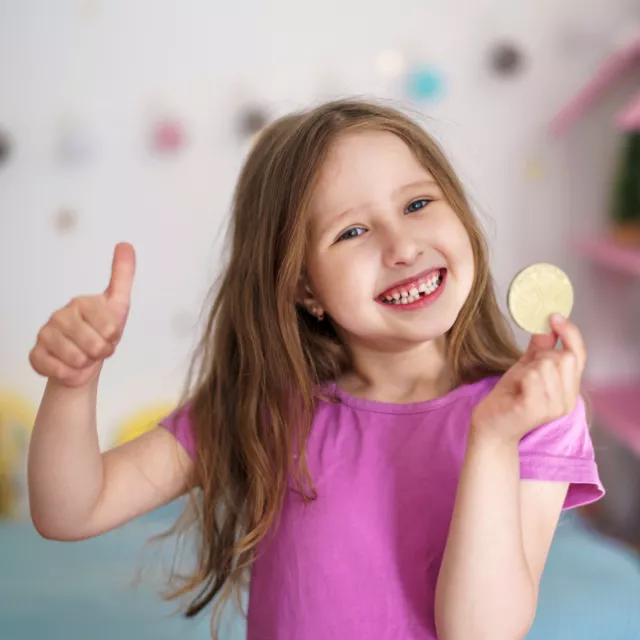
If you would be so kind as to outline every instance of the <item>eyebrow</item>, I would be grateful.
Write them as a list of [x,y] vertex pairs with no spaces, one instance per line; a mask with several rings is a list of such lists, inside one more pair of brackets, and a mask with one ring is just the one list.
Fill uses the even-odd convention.
[[[421,179],[401,186],[395,189],[393,193],[396,197],[402,193],[410,189],[421,188],[419,187],[439,188],[438,183],[432,179]],[[353,212],[361,208],[361,206],[356,206],[345,210],[326,224],[320,231],[320,237],[321,237],[328,233],[332,228],[336,227],[341,220]]]
[[434,187],[439,188],[438,184],[435,180],[431,179],[423,179],[409,183],[397,188],[394,192],[394,195],[397,195],[409,189],[421,187]]

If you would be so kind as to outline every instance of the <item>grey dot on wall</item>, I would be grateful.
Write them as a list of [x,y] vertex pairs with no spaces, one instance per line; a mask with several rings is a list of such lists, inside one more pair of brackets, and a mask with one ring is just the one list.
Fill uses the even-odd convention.
[[242,108],[238,116],[237,126],[239,134],[243,138],[250,138],[265,127],[269,120],[268,114],[263,107],[257,105],[253,105]]
[[67,208],[62,208],[54,215],[54,228],[59,232],[67,232],[76,228],[78,220],[78,216],[76,212]]
[[11,145],[9,137],[6,133],[0,130],[0,165],[4,164],[4,162],[8,160],[11,152]]
[[519,47],[512,43],[506,42],[502,42],[493,46],[490,53],[490,65],[492,70],[495,74],[503,76],[514,75],[521,71],[524,65],[524,56]]

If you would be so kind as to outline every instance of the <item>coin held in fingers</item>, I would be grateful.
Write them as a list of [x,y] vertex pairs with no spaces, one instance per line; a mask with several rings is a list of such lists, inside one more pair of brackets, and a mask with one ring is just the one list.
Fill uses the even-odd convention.
[[531,334],[540,334],[549,333],[551,329],[549,322],[550,316],[557,313],[567,318],[572,310],[574,299],[573,287],[567,275],[560,269],[552,264],[544,263],[538,263],[526,267],[515,276],[510,285],[507,296],[507,303],[509,311],[515,323],[521,328]]

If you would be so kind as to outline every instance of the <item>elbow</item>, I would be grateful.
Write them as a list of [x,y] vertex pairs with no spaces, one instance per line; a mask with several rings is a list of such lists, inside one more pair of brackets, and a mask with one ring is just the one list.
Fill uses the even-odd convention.
[[65,536],[61,535],[61,532],[33,514],[31,516],[31,521],[36,531],[41,538],[51,541],[64,541]]
[[48,525],[32,515],[31,520],[35,530],[41,538],[48,540],[55,541],[59,541],[59,537],[53,529]]
[[34,528],[41,538],[49,541],[60,542],[75,542],[87,539],[87,536],[75,534],[69,531],[46,527],[34,524]]
[[72,542],[84,540],[88,537],[68,527],[62,527],[50,522],[45,518],[39,517],[37,513],[31,512],[30,518],[35,530],[41,538],[49,541],[62,542]]

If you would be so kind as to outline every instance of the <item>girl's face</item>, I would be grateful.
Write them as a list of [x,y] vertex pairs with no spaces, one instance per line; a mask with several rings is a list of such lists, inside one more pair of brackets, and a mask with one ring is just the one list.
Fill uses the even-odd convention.
[[473,254],[468,234],[431,175],[417,160],[407,145],[392,133],[371,131],[344,134],[336,140],[321,171],[310,209],[310,239],[306,262],[310,303],[329,314],[340,332],[350,345],[365,344],[384,349],[402,348],[438,338],[451,328],[471,289],[474,273]]

